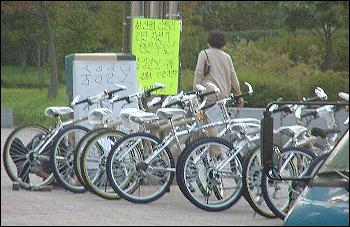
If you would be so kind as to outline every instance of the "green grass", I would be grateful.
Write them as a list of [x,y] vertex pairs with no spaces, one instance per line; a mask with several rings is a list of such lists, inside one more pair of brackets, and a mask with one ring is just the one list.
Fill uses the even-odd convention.
[[46,89],[41,90],[37,89],[8,88],[1,88],[1,108],[13,108],[14,118],[14,125],[18,126],[20,125],[32,123],[39,124],[47,126],[54,125],[56,119],[49,118],[45,116],[44,111],[46,107],[53,106],[67,106],[67,98],[64,87],[61,87],[58,91],[58,96],[53,99],[48,99],[48,90]]
[[[20,66],[14,66],[10,65],[8,66],[1,66],[1,87],[11,88],[15,88],[20,86],[22,88],[38,88],[40,83],[39,79],[38,78],[38,71],[36,67],[27,67],[23,71]],[[49,70],[47,67],[43,68],[43,85],[47,87],[49,83]]]

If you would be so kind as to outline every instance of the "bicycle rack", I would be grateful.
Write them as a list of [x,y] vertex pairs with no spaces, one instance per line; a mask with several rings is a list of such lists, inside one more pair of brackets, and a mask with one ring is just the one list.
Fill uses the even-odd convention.
[[281,178],[278,174],[278,166],[275,166],[274,159],[275,158],[273,154],[274,153],[273,146],[273,119],[272,114],[269,110],[271,106],[275,104],[280,105],[292,104],[295,105],[305,105],[310,107],[315,106],[319,107],[320,106],[328,105],[341,106],[348,106],[350,102],[346,101],[287,101],[276,101],[267,104],[266,108],[263,113],[263,117],[261,121],[261,158],[263,166],[263,171],[270,179],[275,180],[309,180],[312,178],[310,177],[286,178]]

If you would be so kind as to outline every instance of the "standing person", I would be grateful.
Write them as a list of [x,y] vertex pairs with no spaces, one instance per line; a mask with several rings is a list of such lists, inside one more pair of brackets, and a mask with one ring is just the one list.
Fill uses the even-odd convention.
[[[217,95],[212,95],[208,97],[208,105],[215,103],[216,100],[220,100],[227,97],[231,94],[231,88],[233,88],[235,95],[241,94],[239,81],[238,81],[236,73],[234,69],[232,60],[230,55],[225,52],[221,50],[226,44],[226,39],[224,33],[221,31],[216,29],[209,32],[207,41],[208,49],[202,50],[199,54],[194,76],[193,86],[194,90],[196,84],[200,84],[208,88],[207,82],[212,82],[220,89],[220,93],[216,96]],[[244,103],[241,97],[238,101],[238,107],[242,108]],[[207,72],[205,72],[205,63],[209,64],[209,68]]]
[[[236,73],[234,69],[232,60],[230,55],[223,51],[222,49],[226,44],[226,39],[224,33],[219,30],[216,29],[209,31],[207,42],[208,48],[200,52],[198,58],[194,76],[193,89],[195,89],[195,84],[200,84],[208,89],[207,82],[213,82],[220,90],[220,94],[209,95],[205,106],[210,107],[206,111],[206,115],[203,120],[207,123],[223,119],[224,118],[219,119],[218,116],[223,116],[218,106],[213,104],[217,101],[226,98],[231,94],[231,88],[233,88],[234,94],[239,95],[241,94],[239,81],[238,81]],[[210,128],[208,131],[209,136],[217,136],[218,131],[214,128]],[[244,104],[243,98],[240,98],[237,102],[237,107],[242,108]],[[221,156],[220,152],[213,149],[213,153],[219,156]]]

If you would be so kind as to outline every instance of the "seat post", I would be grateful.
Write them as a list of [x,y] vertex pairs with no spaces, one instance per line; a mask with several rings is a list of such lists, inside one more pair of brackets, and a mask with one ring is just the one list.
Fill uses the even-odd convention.
[[62,121],[60,116],[58,114],[57,116],[57,120],[58,118],[57,122],[57,126],[58,126],[62,125]]
[[180,150],[181,148],[180,141],[176,134],[175,126],[174,125],[172,118],[169,118],[170,124],[172,128],[172,131],[176,140],[177,144],[177,146]]

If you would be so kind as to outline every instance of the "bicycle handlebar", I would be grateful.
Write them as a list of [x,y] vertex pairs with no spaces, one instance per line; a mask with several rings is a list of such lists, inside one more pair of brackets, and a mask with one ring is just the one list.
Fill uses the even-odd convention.
[[315,96],[313,97],[307,98],[303,97],[303,101],[307,102],[312,101],[316,101],[323,100],[321,99],[317,96]]

